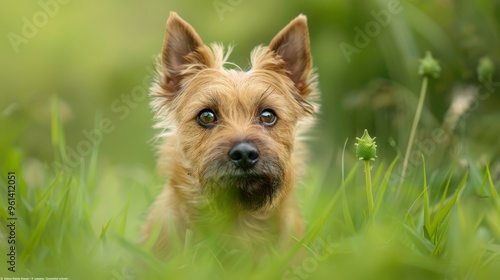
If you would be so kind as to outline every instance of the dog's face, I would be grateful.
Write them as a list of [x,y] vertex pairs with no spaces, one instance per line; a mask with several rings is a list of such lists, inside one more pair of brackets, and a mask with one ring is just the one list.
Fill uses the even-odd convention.
[[294,176],[293,155],[299,123],[312,115],[315,109],[307,98],[315,90],[312,75],[307,24],[304,16],[297,17],[273,39],[269,47],[257,47],[251,54],[251,69],[247,71],[224,69],[225,58],[221,46],[215,45],[209,47],[203,44],[193,28],[172,12],[166,26],[167,30],[161,59],[162,67],[159,80],[153,90],[153,105],[164,128],[173,129],[177,140],[176,155],[191,177],[199,183],[200,191],[222,208],[256,210],[272,206],[293,184]]

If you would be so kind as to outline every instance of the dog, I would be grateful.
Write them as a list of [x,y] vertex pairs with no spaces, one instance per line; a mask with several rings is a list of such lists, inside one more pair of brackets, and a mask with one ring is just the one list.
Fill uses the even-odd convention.
[[[304,171],[306,156],[304,133],[312,126],[318,107],[317,76],[312,66],[307,21],[306,16],[300,15],[294,19],[273,38],[268,46],[257,46],[251,53],[250,68],[245,71],[227,61],[231,48],[226,51],[220,44],[205,45],[193,27],[172,11],[166,23],[166,33],[158,63],[158,74],[151,88],[151,107],[155,113],[156,127],[161,130],[159,151],[158,170],[168,176],[167,184],[153,203],[141,233],[142,242],[152,244],[152,249],[160,255],[164,255],[170,250],[172,234],[184,239],[187,229],[196,234],[201,224],[205,224],[205,231],[215,230],[215,221],[224,221],[226,233],[248,241],[266,240],[281,247],[290,245],[294,237],[300,238],[305,230],[295,197],[295,187]],[[226,69],[227,65],[234,65],[233,69]]]

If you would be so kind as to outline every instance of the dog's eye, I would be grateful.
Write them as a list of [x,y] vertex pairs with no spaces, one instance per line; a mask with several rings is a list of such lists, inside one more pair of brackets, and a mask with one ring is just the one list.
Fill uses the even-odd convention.
[[277,117],[273,110],[267,109],[266,109],[262,111],[259,117],[260,122],[264,125],[267,126],[273,126],[277,121]]
[[212,110],[208,109],[203,109],[198,115],[197,120],[200,125],[204,127],[214,126],[217,120],[215,113]]

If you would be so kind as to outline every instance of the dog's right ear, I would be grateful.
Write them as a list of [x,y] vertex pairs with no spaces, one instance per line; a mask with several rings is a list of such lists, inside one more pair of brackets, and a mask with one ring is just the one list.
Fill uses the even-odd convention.
[[191,53],[196,51],[199,48],[203,46],[203,42],[194,29],[194,28],[185,21],[174,12],[171,11],[166,25],[166,32],[161,57],[161,61],[166,79],[166,83],[175,89],[179,89],[181,78],[181,72],[187,64],[193,63],[193,61],[189,61],[187,56]]

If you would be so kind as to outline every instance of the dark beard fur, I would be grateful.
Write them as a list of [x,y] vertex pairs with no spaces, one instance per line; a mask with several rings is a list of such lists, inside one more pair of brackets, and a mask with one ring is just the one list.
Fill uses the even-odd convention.
[[235,208],[245,210],[255,211],[265,207],[266,205],[270,205],[282,183],[281,180],[275,177],[268,175],[243,174],[241,175],[225,175],[208,181],[204,188],[211,201],[216,205],[219,210],[230,210]]

